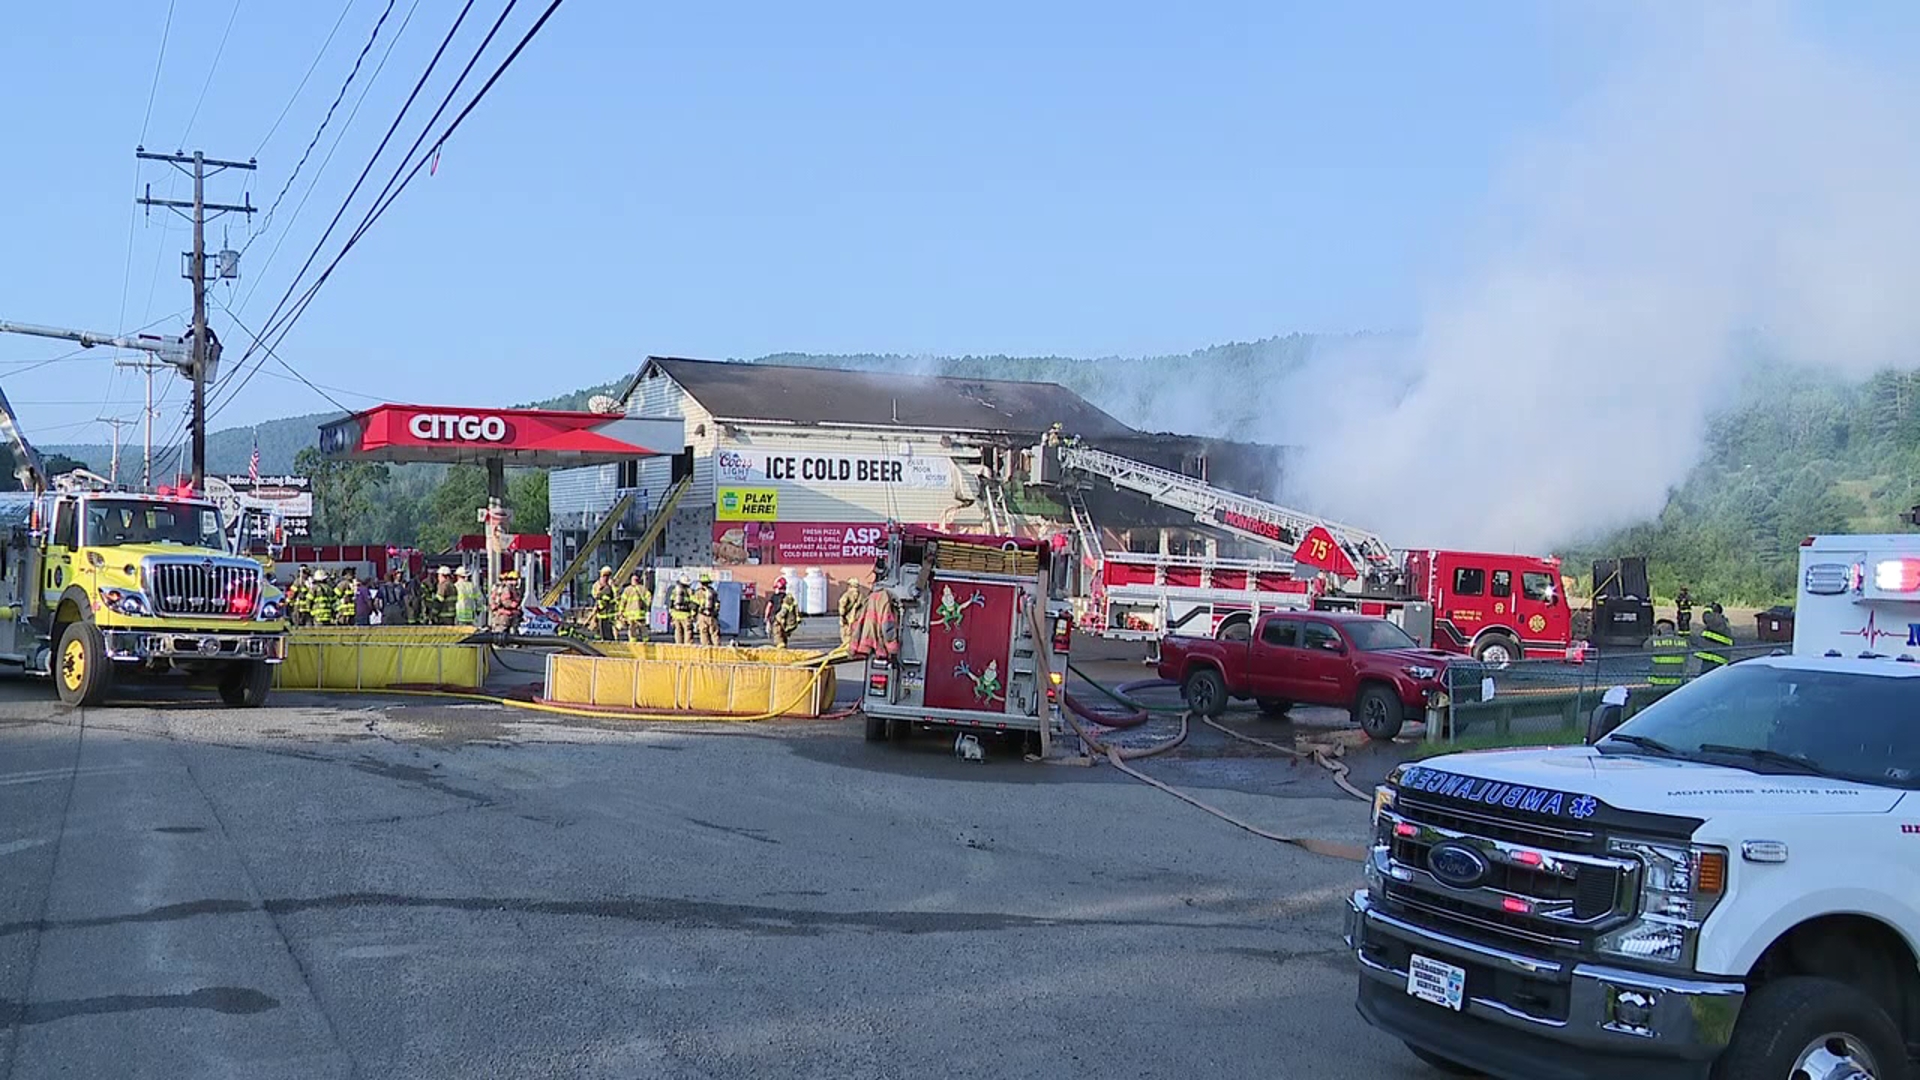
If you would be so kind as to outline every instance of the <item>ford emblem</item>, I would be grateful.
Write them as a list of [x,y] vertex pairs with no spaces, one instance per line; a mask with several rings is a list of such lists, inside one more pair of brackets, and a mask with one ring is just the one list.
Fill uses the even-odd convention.
[[1491,867],[1486,857],[1474,847],[1453,840],[1433,845],[1428,854],[1427,861],[1430,872],[1441,883],[1457,889],[1471,889],[1483,884]]

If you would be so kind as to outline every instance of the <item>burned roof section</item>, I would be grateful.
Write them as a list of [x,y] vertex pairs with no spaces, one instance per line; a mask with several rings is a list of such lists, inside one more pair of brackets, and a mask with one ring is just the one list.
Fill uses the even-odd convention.
[[651,369],[671,378],[718,419],[800,424],[835,424],[1039,436],[1057,422],[1067,431],[1090,439],[1139,437],[1137,432],[1064,387],[1053,383],[1007,381],[651,356],[622,396],[629,396]]

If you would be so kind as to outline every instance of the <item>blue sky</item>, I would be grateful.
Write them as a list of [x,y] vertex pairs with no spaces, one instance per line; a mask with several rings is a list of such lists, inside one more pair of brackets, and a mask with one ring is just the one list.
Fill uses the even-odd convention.
[[[1485,230],[1487,197],[1514,161],[1632,57],[1645,28],[1630,5],[1591,3],[1082,3],[657,5],[570,0],[445,150],[437,175],[421,177],[344,261],[280,352],[351,407],[387,399],[504,405],[624,373],[647,351],[723,358],[789,350],[1100,355],[1168,352],[1281,333],[1406,327]],[[258,174],[217,177],[210,198],[273,201],[386,1],[175,0],[113,3],[14,5],[0,52],[12,166],[0,180],[10,257],[0,264],[0,318],[99,329],[132,328],[186,308],[181,223],[132,213],[136,187],[174,185],[166,165],[134,165],[134,144],[260,160]],[[459,9],[452,0],[400,0],[356,83],[290,194],[219,298],[257,329],[271,311]],[[58,343],[0,337],[0,382],[42,442],[104,440],[96,415],[138,416],[141,387],[102,351],[33,368],[68,351]],[[1878,63],[1917,54],[1920,5],[1865,2],[1795,10],[1812,31]],[[216,428],[329,406],[271,365],[215,417]],[[483,0],[450,55],[462,63],[502,0]],[[234,217],[212,228],[212,246],[246,244],[248,224]],[[186,395],[178,379],[161,379],[169,433]],[[245,337],[218,304],[213,319],[236,359]],[[543,5],[528,0],[508,23],[515,37]],[[428,108],[400,130],[409,142]]]

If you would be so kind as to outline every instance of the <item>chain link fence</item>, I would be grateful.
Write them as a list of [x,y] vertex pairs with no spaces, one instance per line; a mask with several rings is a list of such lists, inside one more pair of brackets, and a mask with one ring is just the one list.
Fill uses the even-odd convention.
[[[1588,718],[1610,688],[1626,687],[1629,715],[1673,689],[1653,682],[1653,651],[1588,651],[1582,662],[1528,660],[1495,667],[1464,660],[1449,663],[1447,674],[1449,704],[1444,722],[1428,726],[1429,742],[1495,745],[1574,743],[1583,739]],[[1786,647],[1775,644],[1755,644],[1717,650],[1732,662],[1778,653]],[[1690,654],[1683,672],[1687,682],[1700,675],[1700,662]]]

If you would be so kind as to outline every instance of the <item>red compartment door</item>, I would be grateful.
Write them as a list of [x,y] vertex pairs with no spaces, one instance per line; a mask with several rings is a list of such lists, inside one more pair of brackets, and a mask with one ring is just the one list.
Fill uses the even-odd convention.
[[1015,585],[957,580],[943,581],[936,577],[929,586],[934,607],[930,615],[923,700],[929,708],[1002,712],[1007,708],[1006,693],[1018,589]]

